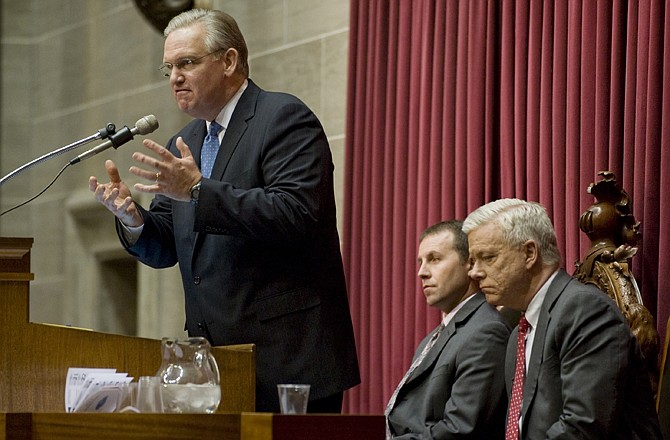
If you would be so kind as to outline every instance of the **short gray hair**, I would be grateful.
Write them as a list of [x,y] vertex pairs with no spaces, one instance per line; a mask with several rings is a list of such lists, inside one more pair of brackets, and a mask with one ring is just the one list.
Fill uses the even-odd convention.
[[558,249],[556,236],[554,228],[545,209],[541,204],[517,199],[500,199],[481,206],[467,216],[463,224],[463,231],[467,234],[473,230],[491,223],[495,223],[501,228],[503,239],[509,246],[520,246],[528,240],[534,240],[538,245],[543,264],[548,265],[560,264],[560,253]]
[[205,47],[208,52],[213,52],[217,50],[226,50],[230,48],[236,49],[238,53],[238,63],[237,70],[247,78],[249,74],[248,55],[247,45],[244,38],[234,18],[228,14],[219,10],[197,9],[191,9],[180,14],[172,18],[164,30],[164,37],[167,37],[172,32],[177,29],[188,27],[197,23],[202,25],[205,31]]

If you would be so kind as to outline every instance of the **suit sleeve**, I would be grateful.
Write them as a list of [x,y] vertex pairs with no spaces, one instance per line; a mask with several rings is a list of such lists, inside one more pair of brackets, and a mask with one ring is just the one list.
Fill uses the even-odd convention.
[[136,205],[144,220],[143,231],[136,243],[130,244],[127,240],[118,219],[116,221],[116,230],[122,245],[132,255],[148,266],[155,268],[165,268],[174,266],[177,262],[177,253],[174,240],[172,217],[172,206],[170,200],[163,196],[157,196],[151,202],[151,214],[138,203]]
[[446,403],[442,419],[434,424],[425,426],[424,432],[403,435],[392,438],[408,440],[413,439],[441,439],[445,440],[469,438],[476,433],[481,434],[483,427],[503,423],[495,417],[501,414],[500,405],[504,405],[505,399],[504,368],[505,351],[510,330],[502,322],[490,321],[477,328],[459,351],[454,381],[450,396]]
[[[554,344],[552,352],[556,353],[560,367],[561,390],[563,406],[560,417],[547,432],[547,439],[609,438],[609,428],[617,425],[615,418],[621,417],[622,391],[626,386],[630,364],[631,344],[634,344],[633,336],[623,318],[614,308],[614,304],[603,293],[590,289],[570,295],[562,295],[568,299],[561,307],[562,314],[552,314],[552,320],[556,326],[556,331],[548,333],[545,344]],[[553,362],[553,359],[543,359],[543,363]]]

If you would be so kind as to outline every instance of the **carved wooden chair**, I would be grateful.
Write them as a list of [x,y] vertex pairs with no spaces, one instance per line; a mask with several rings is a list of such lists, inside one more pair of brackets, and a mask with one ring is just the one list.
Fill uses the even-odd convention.
[[648,369],[653,391],[657,392],[659,373],[658,361],[659,347],[659,337],[653,317],[643,303],[638,286],[630,269],[630,261],[637,251],[637,242],[640,236],[640,222],[636,222],[633,215],[631,201],[627,193],[617,185],[614,174],[608,171],[602,171],[597,174],[602,178],[599,182],[590,184],[587,190],[597,200],[581,216],[579,222],[580,229],[588,236],[591,242],[591,247],[584,255],[582,260],[577,262],[574,276],[582,282],[594,284],[613,299],[627,320],[644,356]]

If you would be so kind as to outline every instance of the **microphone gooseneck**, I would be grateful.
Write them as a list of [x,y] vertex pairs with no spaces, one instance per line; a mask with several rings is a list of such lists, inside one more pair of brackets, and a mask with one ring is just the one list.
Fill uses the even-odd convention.
[[69,164],[73,165],[89,158],[111,147],[117,148],[133,139],[135,135],[144,135],[155,131],[159,126],[157,119],[154,115],[148,115],[141,118],[136,122],[135,127],[129,129],[126,125],[115,133],[110,135],[108,140],[97,146],[81,154],[70,161]]
[[0,179],[0,186],[19,174],[47,160],[65,153],[94,140],[108,138],[115,133],[115,124],[111,123],[106,123],[106,126],[99,130],[94,134],[43,155],[21,166]]
[[96,147],[78,156],[67,163],[63,167],[49,184],[37,194],[25,201],[9,209],[0,213],[0,217],[25,205],[38,197],[51,187],[68,166],[72,165],[99,153],[113,146],[115,149],[133,139],[136,134],[144,135],[153,132],[159,127],[158,121],[154,115],[148,115],[139,119],[131,130],[126,126],[117,132],[114,123],[108,123],[105,127],[94,134],[86,138],[44,155],[20,167],[16,170],[4,177],[0,179],[0,186],[8,180],[23,171],[46,160],[69,151],[78,146],[96,139],[105,138],[109,139]]

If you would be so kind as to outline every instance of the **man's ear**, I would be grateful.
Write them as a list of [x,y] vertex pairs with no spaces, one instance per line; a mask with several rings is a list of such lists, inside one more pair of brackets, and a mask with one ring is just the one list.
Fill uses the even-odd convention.
[[526,268],[529,269],[533,267],[540,259],[539,249],[536,242],[533,240],[527,240],[522,246],[522,250],[524,254],[525,264]]
[[239,54],[237,50],[233,48],[228,48],[224,53],[222,57],[225,67],[227,74],[231,74],[235,72],[238,66]]

